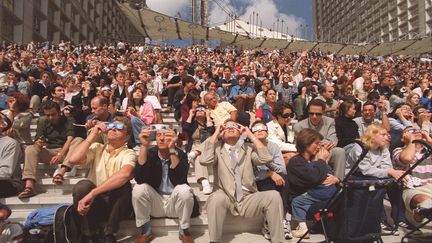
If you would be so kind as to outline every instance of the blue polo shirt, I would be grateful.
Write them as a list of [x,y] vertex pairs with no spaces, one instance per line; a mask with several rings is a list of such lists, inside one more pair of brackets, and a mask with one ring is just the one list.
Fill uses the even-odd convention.
[[233,97],[237,95],[244,94],[255,94],[255,91],[250,87],[246,85],[244,88],[241,88],[240,85],[235,85],[237,86],[232,87],[230,94],[228,98],[232,103],[233,101]]

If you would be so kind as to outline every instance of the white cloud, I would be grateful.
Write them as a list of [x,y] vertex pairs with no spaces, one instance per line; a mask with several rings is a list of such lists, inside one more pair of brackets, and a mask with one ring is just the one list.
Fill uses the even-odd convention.
[[[259,17],[258,25],[261,25],[261,20],[263,27],[276,30],[276,23],[277,19],[284,20],[283,29],[281,27],[281,21],[279,24],[279,32],[286,33],[288,28],[288,34],[301,34],[304,28],[300,28],[301,25],[305,26],[305,20],[292,14],[281,13],[278,9],[278,7],[273,0],[216,0],[219,2],[223,3],[223,7],[229,11],[233,10],[238,15],[240,19],[246,22],[250,21],[250,17],[253,12],[258,13]],[[191,0],[147,0],[147,4],[150,9],[172,16],[175,16],[179,11],[183,19],[189,19]],[[209,22],[211,25],[220,24],[227,20],[228,14],[214,1],[209,0]],[[197,1],[198,7],[201,1]]]
[[[287,14],[279,12],[278,8],[273,0],[236,0],[234,5],[232,0],[221,0],[224,4],[224,8],[235,10],[236,14],[240,15],[238,18],[246,22],[252,21],[251,17],[255,11],[255,18],[257,12],[259,17],[256,23],[270,29],[276,30],[277,24],[277,19],[280,19],[278,32],[286,33],[288,28],[288,33],[296,35],[301,33],[305,29],[300,27],[305,25],[305,21],[304,19],[291,14]],[[227,14],[221,7],[214,3],[210,5],[209,15],[210,23],[213,24],[219,24],[226,21]],[[282,30],[282,20],[284,21]]]
[[160,12],[166,14],[170,16],[175,16],[179,11],[183,17],[185,9],[190,7],[190,0],[147,0],[147,4],[149,8],[155,11]]

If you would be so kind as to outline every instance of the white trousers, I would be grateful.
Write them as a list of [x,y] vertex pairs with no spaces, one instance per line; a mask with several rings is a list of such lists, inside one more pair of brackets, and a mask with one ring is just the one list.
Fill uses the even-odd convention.
[[133,187],[132,194],[132,202],[136,218],[136,226],[139,227],[150,221],[150,216],[155,217],[162,217],[179,218],[180,228],[185,229],[190,228],[190,217],[194,206],[193,192],[192,188],[186,184],[177,185],[174,189],[171,195],[165,196],[160,195],[153,187],[145,183],[143,184],[138,184]]

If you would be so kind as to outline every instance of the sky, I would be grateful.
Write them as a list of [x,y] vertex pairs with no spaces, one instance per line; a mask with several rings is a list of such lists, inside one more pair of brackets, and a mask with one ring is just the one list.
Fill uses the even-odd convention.
[[[246,22],[250,21],[250,17],[254,13],[258,13],[259,18],[258,25],[262,24],[265,28],[276,30],[277,19],[280,19],[278,32],[288,33],[292,35],[300,36],[306,39],[311,39],[312,33],[312,0],[208,0],[209,4],[209,21],[210,25],[221,24],[228,19],[228,12],[233,13]],[[172,16],[176,16],[179,12],[182,19],[190,20],[191,4],[191,0],[147,0],[147,4],[150,9]],[[281,20],[284,20],[283,30],[281,27]],[[224,7],[223,10],[220,5]],[[198,0],[198,6],[200,1]]]

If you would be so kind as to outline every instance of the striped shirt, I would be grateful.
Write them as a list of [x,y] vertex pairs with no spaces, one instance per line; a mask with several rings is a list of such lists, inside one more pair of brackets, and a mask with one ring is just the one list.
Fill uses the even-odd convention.
[[[411,176],[412,177],[418,178],[418,179],[421,183],[421,185],[430,184],[432,183],[432,156],[430,156],[413,169]],[[419,160],[423,155],[424,154],[420,152],[416,152],[415,159],[416,160],[412,161],[410,165],[406,164],[400,160],[400,154],[403,148],[399,147],[400,148],[396,148],[393,152],[393,156],[394,166],[396,169],[407,170],[411,165]]]

